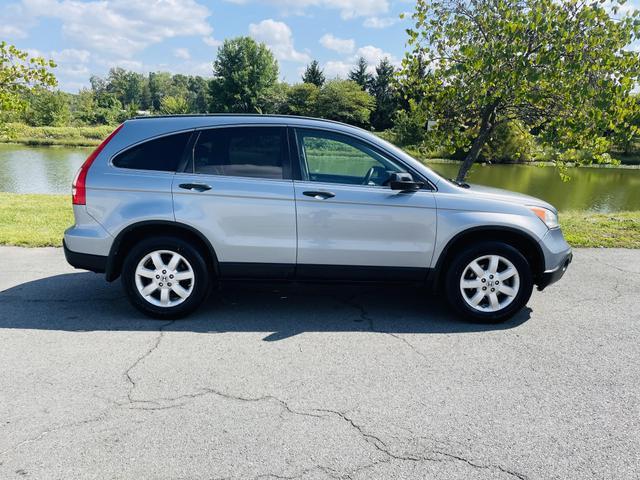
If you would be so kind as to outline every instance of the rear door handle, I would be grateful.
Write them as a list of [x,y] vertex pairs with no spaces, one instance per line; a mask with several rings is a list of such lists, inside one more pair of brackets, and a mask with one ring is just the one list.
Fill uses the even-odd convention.
[[198,183],[183,183],[178,186],[182,189],[201,192],[211,190],[212,187],[210,185]]
[[335,194],[331,192],[325,191],[304,191],[303,194],[310,197],[321,200],[324,200],[335,197]]

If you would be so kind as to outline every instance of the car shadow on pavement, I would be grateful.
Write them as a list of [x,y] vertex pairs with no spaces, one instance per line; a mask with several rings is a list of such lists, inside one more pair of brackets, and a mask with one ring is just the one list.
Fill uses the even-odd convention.
[[428,296],[422,287],[401,285],[375,285],[357,286],[342,284],[229,283],[216,290],[200,309],[187,318],[172,322],[148,319],[130,306],[119,282],[107,283],[102,275],[85,272],[57,275],[23,283],[0,292],[0,328],[54,330],[74,332],[99,331],[175,331],[205,333],[238,332],[266,332],[265,341],[277,341],[305,332],[360,332],[445,334],[509,329],[519,326],[530,318],[531,310],[527,307],[507,322],[500,324],[478,324],[462,321],[449,311],[441,298]]

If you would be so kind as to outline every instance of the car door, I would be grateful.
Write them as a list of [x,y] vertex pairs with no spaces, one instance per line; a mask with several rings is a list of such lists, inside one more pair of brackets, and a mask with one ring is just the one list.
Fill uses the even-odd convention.
[[436,211],[434,195],[428,187],[414,192],[393,191],[387,184],[391,173],[408,171],[401,163],[367,142],[346,134],[326,130],[295,128],[295,143],[302,179],[294,182],[297,216],[298,238],[297,275],[301,277],[318,277],[362,279],[422,279],[426,275],[433,251],[436,231]]
[[281,126],[235,126],[206,129],[198,131],[189,153],[185,171],[175,175],[172,187],[174,209],[176,221],[192,226],[205,235],[216,252],[222,276],[232,277],[287,276],[293,273],[296,256],[296,224],[294,194],[286,128]]

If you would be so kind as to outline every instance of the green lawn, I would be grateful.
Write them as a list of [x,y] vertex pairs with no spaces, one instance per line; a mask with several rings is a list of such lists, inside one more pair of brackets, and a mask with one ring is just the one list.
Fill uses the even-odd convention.
[[[45,195],[0,193],[0,245],[15,245],[31,247],[46,246],[60,246],[64,230],[73,224],[70,195]],[[640,248],[640,211],[609,214],[598,214],[586,212],[560,212],[560,222],[568,242],[575,247],[607,247]]]

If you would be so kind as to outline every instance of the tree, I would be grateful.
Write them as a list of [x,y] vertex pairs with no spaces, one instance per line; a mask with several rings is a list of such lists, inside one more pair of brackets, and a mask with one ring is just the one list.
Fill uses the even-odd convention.
[[168,94],[172,81],[171,74],[167,72],[150,72],[148,78],[150,105],[151,109],[155,110],[159,110],[161,106],[161,102],[163,97]]
[[366,90],[369,88],[371,80],[371,75],[368,71],[368,64],[364,57],[360,57],[355,67],[350,71],[348,75],[348,79],[360,85],[361,89]]
[[122,105],[126,106],[132,104],[140,105],[146,80],[142,74],[117,67],[110,69],[106,82],[106,91],[115,94]]
[[[640,26],[636,13],[613,19],[602,2],[591,0],[418,0],[413,16],[414,27],[408,30],[410,51],[405,54],[400,80],[406,87],[423,89],[430,113],[437,122],[432,139],[469,150],[456,178],[461,182],[494,130],[503,123],[518,121],[560,152],[587,147],[594,149],[593,160],[603,160],[609,143],[605,135],[615,130],[635,128],[627,122],[632,104],[631,94],[640,74],[640,55],[624,48],[640,36]],[[417,62],[425,62],[432,66],[432,74],[422,79],[416,78]]]
[[381,131],[393,127],[393,116],[397,108],[397,96],[392,84],[395,70],[388,59],[384,57],[376,68],[376,75],[370,82],[370,92],[373,96],[375,100],[375,108],[371,115],[371,124],[377,130]]
[[28,106],[24,113],[24,119],[27,124],[34,126],[63,126],[69,123],[70,117],[70,112],[68,94],[58,91],[53,92],[42,88],[36,88],[28,97]]
[[312,84],[318,87],[322,87],[326,80],[322,69],[320,69],[319,64],[316,60],[313,60],[306,68],[304,73],[302,77],[303,82],[306,83]]
[[40,57],[30,57],[28,53],[20,50],[1,40],[0,45],[0,112],[22,110],[26,105],[26,93],[30,91],[35,87],[54,87],[57,83],[54,74],[48,70],[56,66],[54,62]]
[[161,114],[169,115],[184,114],[189,113],[189,105],[187,101],[182,97],[169,95],[162,98],[161,105],[159,110]]
[[368,125],[371,112],[374,105],[374,99],[355,82],[350,80],[333,80],[327,82],[319,92],[317,104],[317,111],[319,116],[325,118],[344,122],[360,126],[364,126]]
[[222,112],[259,113],[263,111],[265,100],[269,93],[276,83],[278,78],[278,64],[271,51],[262,43],[258,44],[251,37],[239,37],[234,39],[226,40],[219,49],[217,57],[213,64],[213,70],[214,78],[210,81],[211,109],[215,112]]
[[288,92],[287,101],[287,108],[284,113],[303,116],[313,116],[317,115],[317,103],[320,90],[314,83],[301,83],[292,86]]

